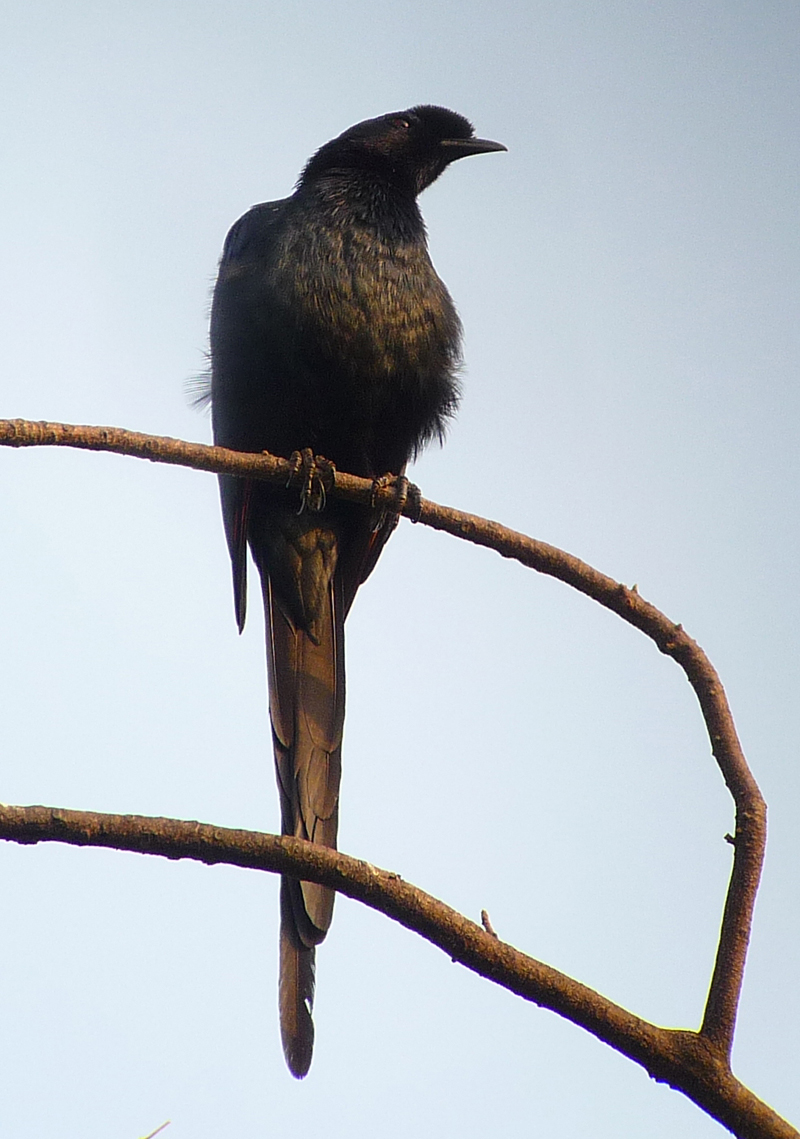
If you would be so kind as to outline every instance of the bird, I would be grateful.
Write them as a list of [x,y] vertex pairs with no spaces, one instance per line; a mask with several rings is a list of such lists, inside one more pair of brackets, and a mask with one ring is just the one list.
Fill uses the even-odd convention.
[[[423,105],[359,122],[324,145],[308,160],[290,197],[255,205],[232,226],[225,240],[212,302],[210,332],[212,422],[215,444],[240,451],[323,457],[338,469],[370,479],[401,475],[426,444],[442,437],[458,403],[462,331],[454,303],[431,263],[418,197],[452,162],[467,156],[508,149],[502,144],[478,137],[466,117],[440,106]],[[310,492],[297,499],[260,481],[221,475],[219,479],[224,527],[232,566],[235,614],[240,633],[245,624],[248,546],[260,577],[265,614],[270,718],[283,833],[336,848],[345,699],[344,622],[356,593],[373,568],[397,521],[397,513],[343,502]],[[335,893],[329,888],[283,876],[280,891],[279,1006],[282,1045],[290,1072],[301,1080],[312,1062],[315,949],[330,927]],[[315,459],[308,471],[307,491],[314,484]]]

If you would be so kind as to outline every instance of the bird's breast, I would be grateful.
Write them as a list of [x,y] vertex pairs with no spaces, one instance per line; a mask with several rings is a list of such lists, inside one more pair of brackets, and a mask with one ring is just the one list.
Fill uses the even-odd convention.
[[452,300],[433,267],[423,242],[386,243],[367,227],[329,227],[292,233],[281,249],[277,269],[287,310],[307,346],[327,359],[340,373],[375,381],[414,374],[418,377],[452,367],[458,352],[459,326]]

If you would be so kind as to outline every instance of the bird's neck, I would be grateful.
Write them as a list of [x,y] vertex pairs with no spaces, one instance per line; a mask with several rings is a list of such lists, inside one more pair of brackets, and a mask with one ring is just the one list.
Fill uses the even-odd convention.
[[325,211],[336,226],[351,225],[372,230],[380,240],[389,243],[425,242],[426,236],[424,223],[414,193],[376,174],[346,170],[331,170],[307,183],[301,183],[297,193],[313,201],[315,209]]

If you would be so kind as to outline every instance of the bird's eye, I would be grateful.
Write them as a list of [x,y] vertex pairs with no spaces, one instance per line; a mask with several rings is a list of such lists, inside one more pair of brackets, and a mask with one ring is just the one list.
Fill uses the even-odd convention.
[[402,118],[397,120],[395,125],[403,129],[410,129],[410,122],[406,119]]

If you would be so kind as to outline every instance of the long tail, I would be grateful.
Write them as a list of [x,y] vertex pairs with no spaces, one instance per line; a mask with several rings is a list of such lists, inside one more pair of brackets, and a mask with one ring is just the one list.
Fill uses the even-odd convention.
[[[266,614],[269,687],[274,756],[280,795],[283,833],[332,847],[336,847],[345,695],[343,626],[347,608],[351,604],[376,537],[357,515],[362,543],[345,542],[350,555],[340,564],[341,531],[355,529],[349,515],[327,510],[325,518],[308,510],[298,513],[275,502],[265,486],[223,475],[220,480],[224,524],[231,558],[237,625],[243,630],[246,612],[247,547],[249,543],[260,574]],[[331,923],[335,892],[314,884],[283,877],[281,884],[281,915],[279,1005],[282,1041],[288,1066],[297,1079],[306,1076],[312,1059],[314,1032],[312,1016],[316,945],[322,941]]]
[[[345,693],[343,628],[344,616],[337,575],[325,582],[324,593],[307,628],[298,627],[275,595],[268,577],[264,588],[268,635],[268,666],[274,754],[281,802],[283,832],[330,847],[336,847]],[[295,1077],[304,1078],[311,1063],[314,1035],[312,1015],[315,968],[315,946],[324,939],[332,919],[335,892],[314,884],[283,877],[281,884],[281,916],[279,1002],[282,1043],[288,1066]]]
[[315,949],[304,945],[298,935],[289,891],[291,884],[290,879],[282,878],[280,894],[281,919],[279,949],[280,956],[279,975],[279,1012],[282,1043],[287,1064],[292,1074],[299,1080],[306,1075],[311,1063],[314,1039],[314,1027],[312,1015],[315,984]]

